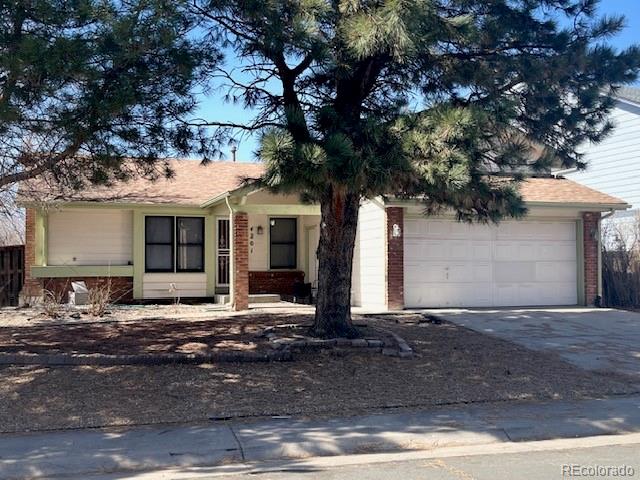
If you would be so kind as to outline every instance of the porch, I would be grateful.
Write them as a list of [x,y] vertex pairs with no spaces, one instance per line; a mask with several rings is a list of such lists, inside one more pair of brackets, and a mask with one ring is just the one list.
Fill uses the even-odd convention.
[[[231,305],[234,310],[247,310],[250,304],[272,303],[278,300],[292,300],[303,284],[310,286],[313,295],[317,289],[317,248],[319,237],[320,212],[318,206],[300,204],[297,196],[279,196],[256,190],[243,195],[230,195],[223,199],[228,215],[218,217],[216,224],[216,290],[217,298]],[[213,210],[221,210],[219,205]]]

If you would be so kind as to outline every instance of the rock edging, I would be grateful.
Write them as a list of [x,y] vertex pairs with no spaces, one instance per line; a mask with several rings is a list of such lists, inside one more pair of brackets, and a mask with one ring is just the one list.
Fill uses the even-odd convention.
[[288,361],[294,360],[289,350],[280,350],[261,353],[251,352],[220,352],[188,354],[178,353],[119,354],[113,355],[95,353],[97,354],[52,353],[48,354],[30,353],[0,354],[0,365],[36,365],[59,366],[94,365],[110,366],[123,365],[151,365],[184,364],[229,363]]

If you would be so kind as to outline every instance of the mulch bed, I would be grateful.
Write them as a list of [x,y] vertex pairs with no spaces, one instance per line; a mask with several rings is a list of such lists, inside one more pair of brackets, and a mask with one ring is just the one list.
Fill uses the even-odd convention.
[[[0,432],[175,422],[206,421],[210,419],[286,415],[319,416],[358,414],[393,409],[418,409],[478,402],[520,401],[591,398],[637,392],[630,379],[582,370],[551,354],[533,351],[502,340],[447,323],[414,325],[396,324],[392,318],[368,320],[401,335],[414,349],[416,355],[407,359],[364,354],[355,349],[344,354],[330,349],[303,353],[293,362],[281,363],[135,366],[0,367]],[[153,325],[164,340],[153,339],[154,348],[172,348],[181,342],[194,340],[185,332],[198,333],[206,338],[219,320],[184,325],[168,322],[174,329]],[[309,317],[271,315],[264,318],[263,323],[299,323]],[[228,321],[238,324],[238,331],[250,337],[255,333],[236,317]],[[118,339],[127,338],[126,332],[113,326],[112,332]],[[252,315],[251,324],[258,323]]]

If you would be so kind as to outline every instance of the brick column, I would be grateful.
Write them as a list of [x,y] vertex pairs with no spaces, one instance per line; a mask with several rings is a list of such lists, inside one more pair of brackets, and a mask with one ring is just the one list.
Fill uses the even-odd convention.
[[248,215],[244,212],[239,212],[234,214],[233,223],[233,309],[236,311],[247,310],[249,305],[248,303],[249,289],[248,257]]
[[25,239],[24,270],[24,284],[20,295],[24,301],[29,301],[29,297],[39,297],[42,293],[42,288],[40,280],[31,277],[31,267],[36,264],[36,211],[31,208],[27,208],[25,218]]
[[596,212],[585,212],[583,215],[583,231],[584,273],[584,277],[585,299],[586,305],[591,306],[595,305],[598,294],[598,273],[599,266],[598,261],[599,237],[599,226],[600,214]]
[[397,207],[385,208],[386,216],[386,304],[389,310],[400,310],[404,308],[404,270],[403,266],[404,252],[404,233],[403,208]]

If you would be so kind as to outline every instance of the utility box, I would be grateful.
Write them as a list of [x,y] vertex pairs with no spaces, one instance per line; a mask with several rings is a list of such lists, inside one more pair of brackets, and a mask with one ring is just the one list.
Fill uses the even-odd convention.
[[81,281],[76,282],[71,282],[72,290],[68,292],[69,302],[70,305],[87,305],[89,302],[89,292],[85,282]]

